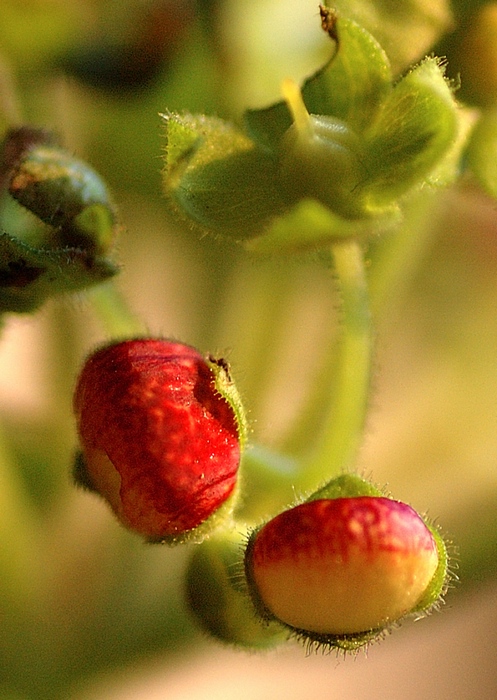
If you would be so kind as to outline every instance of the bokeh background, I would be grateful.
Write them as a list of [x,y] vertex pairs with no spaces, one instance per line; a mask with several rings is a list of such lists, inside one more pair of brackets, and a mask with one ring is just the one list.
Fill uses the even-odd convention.
[[[5,565],[0,646],[0,700],[68,698],[72,700],[184,699],[303,700],[317,693],[325,699],[443,700],[497,697],[497,206],[465,176],[449,190],[438,193],[433,215],[412,233],[417,242],[384,296],[377,289],[375,377],[366,435],[357,468],[436,521],[452,542],[458,579],[448,593],[441,613],[405,626],[357,657],[311,654],[294,645],[256,656],[210,642],[196,628],[182,600],[182,576],[188,551],[148,546],[120,529],[103,503],[71,485],[70,467],[76,444],[71,405],[72,392],[80,363],[93,346],[115,335],[95,291],[50,301],[33,316],[6,317],[0,345],[0,564]],[[336,299],[328,272],[313,259],[255,260],[230,242],[198,237],[172,223],[161,190],[161,155],[164,147],[160,113],[173,109],[214,114],[238,121],[245,107],[263,106],[278,97],[282,77],[304,78],[327,57],[329,48],[319,29],[318,9],[312,0],[1,0],[0,13],[1,128],[20,122],[56,128],[70,150],[89,161],[109,183],[120,212],[118,258],[123,267],[117,284],[130,308],[152,333],[176,338],[228,358],[249,411],[254,440],[274,447],[294,418],[336,329]],[[384,44],[397,73],[439,45],[457,71],[464,62],[464,36],[481,2],[360,1],[335,4],[365,24]],[[371,247],[372,286],[376,257]]]

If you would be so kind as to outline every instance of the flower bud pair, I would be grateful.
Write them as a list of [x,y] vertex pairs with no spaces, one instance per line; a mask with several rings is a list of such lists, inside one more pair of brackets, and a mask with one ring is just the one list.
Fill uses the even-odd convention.
[[76,481],[105,497],[122,524],[153,541],[179,542],[188,539],[198,540],[230,511],[236,491],[237,475],[245,432],[243,412],[226,363],[211,357],[204,358],[194,347],[168,340],[145,338],[126,341],[104,347],[93,354],[85,364],[76,388],[74,403],[82,454],[76,463]]

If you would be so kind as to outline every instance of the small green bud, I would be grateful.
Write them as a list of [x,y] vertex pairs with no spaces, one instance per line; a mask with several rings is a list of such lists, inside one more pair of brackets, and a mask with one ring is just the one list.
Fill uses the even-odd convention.
[[245,579],[243,565],[243,545],[247,536],[235,531],[217,534],[194,549],[186,574],[186,592],[189,606],[201,628],[219,641],[236,646],[254,649],[262,649],[272,647],[284,641],[288,635],[282,626],[275,622],[267,623],[261,620],[254,608]]
[[44,146],[38,146],[28,150],[14,168],[9,182],[9,192],[20,204],[56,231],[56,236],[61,247],[81,248],[95,255],[105,254],[112,248],[117,230],[114,210],[106,186],[98,174],[85,163],[59,148]]
[[116,274],[118,269],[108,256],[113,247],[117,230],[115,212],[106,187],[99,175],[85,163],[68,154],[59,146],[53,133],[36,127],[22,126],[8,131],[0,148],[0,227],[3,231],[0,235],[0,310],[12,312],[32,312],[48,298],[56,294],[80,290],[103,281]]
[[292,81],[285,80],[282,87],[283,93],[295,121],[288,130],[282,140],[280,148],[281,158],[281,170],[280,175],[283,188],[296,199],[305,198],[315,198],[346,219],[362,218],[366,213],[361,200],[355,192],[366,175],[362,163],[361,143],[357,134],[342,120],[329,116],[316,116],[308,114],[298,86]]

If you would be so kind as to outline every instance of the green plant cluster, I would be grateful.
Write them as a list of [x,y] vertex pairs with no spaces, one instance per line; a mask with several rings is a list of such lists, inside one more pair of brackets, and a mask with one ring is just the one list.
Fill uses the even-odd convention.
[[[4,334],[27,314],[48,319],[49,410],[34,420],[6,412],[0,436],[0,699],[63,700],[97,673],[113,672],[151,655],[195,654],[203,645],[198,626],[219,641],[243,648],[268,648],[294,637],[313,647],[353,651],[384,635],[397,621],[386,616],[376,628],[320,632],[280,620],[257,587],[264,573],[274,574],[272,557],[252,559],[256,541],[269,539],[267,524],[306,503],[317,519],[319,501],[384,498],[383,492],[357,472],[375,390],[376,353],[393,307],[413,279],[427,283],[427,299],[449,288],[460,303],[432,308],[443,357],[453,357],[452,329],[460,318],[489,325],[465,306],[486,299],[483,284],[495,247],[484,241],[481,291],[473,277],[465,284],[475,295],[461,301],[451,284],[462,268],[453,258],[454,275],[433,263],[439,249],[432,233],[445,216],[446,196],[462,199],[468,191],[495,200],[497,193],[497,3],[477,2],[358,0],[313,8],[312,47],[290,46],[289,54],[320,55],[310,76],[284,74],[285,65],[272,65],[249,10],[230,0],[85,2],[3,0],[0,6],[0,307]],[[78,371],[94,342],[146,337],[158,332],[204,349],[221,398],[233,404],[238,424],[245,420],[225,362],[210,352],[228,344],[248,412],[248,436],[243,438],[239,495],[232,513],[193,548],[147,547],[99,511],[74,525],[73,501],[98,509],[89,495],[76,492],[67,475],[77,447],[71,401]],[[486,490],[485,527],[476,528],[463,513],[461,578],[480,579],[495,572],[495,493]],[[422,516],[432,546],[427,566],[429,585],[399,618],[437,609],[453,577],[451,551],[438,528]],[[275,413],[295,405],[280,434],[266,438],[262,417],[281,365],[285,341],[290,357],[285,389],[300,387],[302,397],[280,401]],[[329,286],[326,300],[320,287],[302,337],[325,318],[313,347],[287,332],[293,311],[306,302],[309,280]],[[250,66],[250,45],[268,67],[269,78],[252,69],[247,92],[273,94],[270,106],[245,109],[244,64]],[[475,350],[470,327],[460,345]],[[159,288],[159,312],[148,309]],[[266,87],[277,74],[280,94]],[[241,36],[248,51],[235,54]],[[437,469],[422,463],[419,476]],[[482,342],[482,362],[491,367]],[[175,325],[175,303],[183,320]],[[300,10],[290,1],[288,14]]]

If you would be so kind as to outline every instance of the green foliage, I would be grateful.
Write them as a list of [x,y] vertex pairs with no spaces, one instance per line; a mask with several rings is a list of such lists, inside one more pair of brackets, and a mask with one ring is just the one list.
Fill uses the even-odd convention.
[[0,198],[0,225],[4,231],[0,235],[0,309],[9,312],[29,312],[35,310],[53,295],[81,290],[104,281],[118,273],[117,265],[108,257],[115,242],[117,228],[115,211],[104,182],[93,169],[58,146],[53,134],[42,129],[26,126],[9,130],[4,138],[0,166],[0,178],[3,189]]
[[4,232],[0,236],[0,308],[6,312],[32,312],[53,295],[81,290],[110,278],[116,274],[118,270],[114,263],[104,257],[92,257],[86,252],[78,248],[61,247],[57,248],[34,248]]
[[[165,189],[175,212],[202,230],[239,239],[268,236],[270,249],[313,247],[334,239],[363,234],[368,230],[361,222],[372,217],[383,218],[386,226],[396,214],[404,196],[427,181],[454,144],[458,130],[457,106],[440,61],[428,58],[394,85],[387,56],[373,37],[355,23],[344,18],[337,19],[331,11],[322,10],[323,27],[336,44],[335,54],[327,64],[303,84],[301,96],[289,83],[283,86],[285,102],[279,102],[268,108],[246,113],[246,123],[251,139],[233,127],[217,119],[169,114],[166,118],[166,166],[164,176]],[[313,213],[304,227],[300,225],[302,210]],[[347,221],[359,221],[358,227],[351,227]]]

